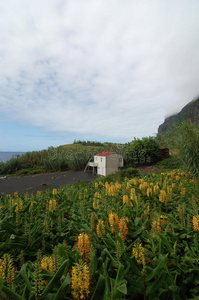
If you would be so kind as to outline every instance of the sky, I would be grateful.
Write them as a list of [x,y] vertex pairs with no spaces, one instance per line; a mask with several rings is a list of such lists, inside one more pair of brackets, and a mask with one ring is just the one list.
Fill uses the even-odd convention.
[[74,140],[108,141],[118,143],[129,142],[136,138],[156,135],[159,125],[163,123],[166,117],[181,110],[189,102],[199,96],[199,0],[193,0],[33,0],[0,0],[0,151],[26,151],[41,150],[53,146],[73,143]]

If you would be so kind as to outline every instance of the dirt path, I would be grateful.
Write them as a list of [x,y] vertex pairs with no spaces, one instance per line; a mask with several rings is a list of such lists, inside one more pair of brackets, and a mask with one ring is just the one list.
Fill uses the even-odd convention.
[[151,173],[163,170],[163,168],[157,168],[156,165],[151,165],[153,166],[146,166],[138,167],[138,168],[141,174],[142,173]]
[[87,182],[94,181],[97,177],[89,173],[81,171],[77,171],[75,172],[68,172],[56,173],[37,175],[32,176],[16,177],[0,177],[0,196],[3,196],[7,194],[12,194],[15,192],[21,193],[20,194],[28,192],[29,194],[33,193],[34,194],[38,191],[42,191],[47,189],[51,190],[54,188],[59,188],[59,187],[70,183],[74,183],[78,181]]

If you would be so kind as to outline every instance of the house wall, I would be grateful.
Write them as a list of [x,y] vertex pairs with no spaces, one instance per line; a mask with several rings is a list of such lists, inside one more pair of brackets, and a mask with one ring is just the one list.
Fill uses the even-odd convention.
[[99,175],[106,176],[106,158],[108,157],[104,156],[94,156],[94,162],[98,164],[97,170],[97,174]]
[[120,155],[114,153],[107,156],[94,156],[94,164],[96,164],[98,165],[97,170],[97,174],[100,175],[105,176],[110,174],[114,174],[118,169],[119,167],[123,167],[123,157]]
[[114,174],[118,169],[119,167],[123,167],[123,159],[121,155],[116,154],[112,154],[108,156],[107,155],[106,170],[106,175],[110,174]]

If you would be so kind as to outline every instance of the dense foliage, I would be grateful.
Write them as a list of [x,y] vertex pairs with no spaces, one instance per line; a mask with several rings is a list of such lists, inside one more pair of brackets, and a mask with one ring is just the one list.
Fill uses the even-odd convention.
[[42,173],[49,172],[58,172],[70,170],[83,170],[85,167],[89,159],[92,159],[95,154],[105,151],[112,151],[124,156],[125,165],[137,165],[149,162],[152,163],[156,162],[159,158],[159,145],[154,137],[150,137],[141,139],[136,139],[128,144],[117,144],[86,141],[74,141],[74,144],[62,146],[56,148],[50,147],[46,150],[28,152],[20,156],[14,157],[4,163],[0,163],[0,174],[12,174],[21,175]]
[[134,177],[110,181],[102,180],[87,184],[77,184],[69,185],[59,190],[40,192],[35,195],[8,195],[0,198],[0,291],[2,299],[55,299],[107,299],[195,299],[199,296],[198,279],[199,232],[198,191],[198,184],[191,175],[180,170],[154,173],[140,177]]
[[149,163],[156,163],[159,159],[160,161],[160,146],[158,141],[155,137],[149,136],[151,137],[145,137],[141,139],[137,138],[135,138],[132,142],[127,145],[126,149],[128,157],[128,163],[131,164],[137,164],[137,165]]
[[175,130],[174,137],[172,133],[171,132],[167,142],[169,146],[177,156],[183,163],[187,170],[191,171],[194,177],[198,178],[199,176],[199,130],[198,128],[194,126],[194,124],[188,121],[185,121],[180,123],[175,126]]

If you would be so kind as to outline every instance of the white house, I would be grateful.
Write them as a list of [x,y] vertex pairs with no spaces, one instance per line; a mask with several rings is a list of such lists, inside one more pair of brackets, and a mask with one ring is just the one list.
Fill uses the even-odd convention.
[[119,168],[123,167],[124,163],[123,158],[121,155],[117,154],[114,152],[101,152],[101,153],[94,155],[94,161],[92,162],[89,161],[85,169],[86,171],[87,167],[92,167],[93,169],[93,173],[95,173],[98,175],[106,176],[106,175],[110,174],[114,174]]

